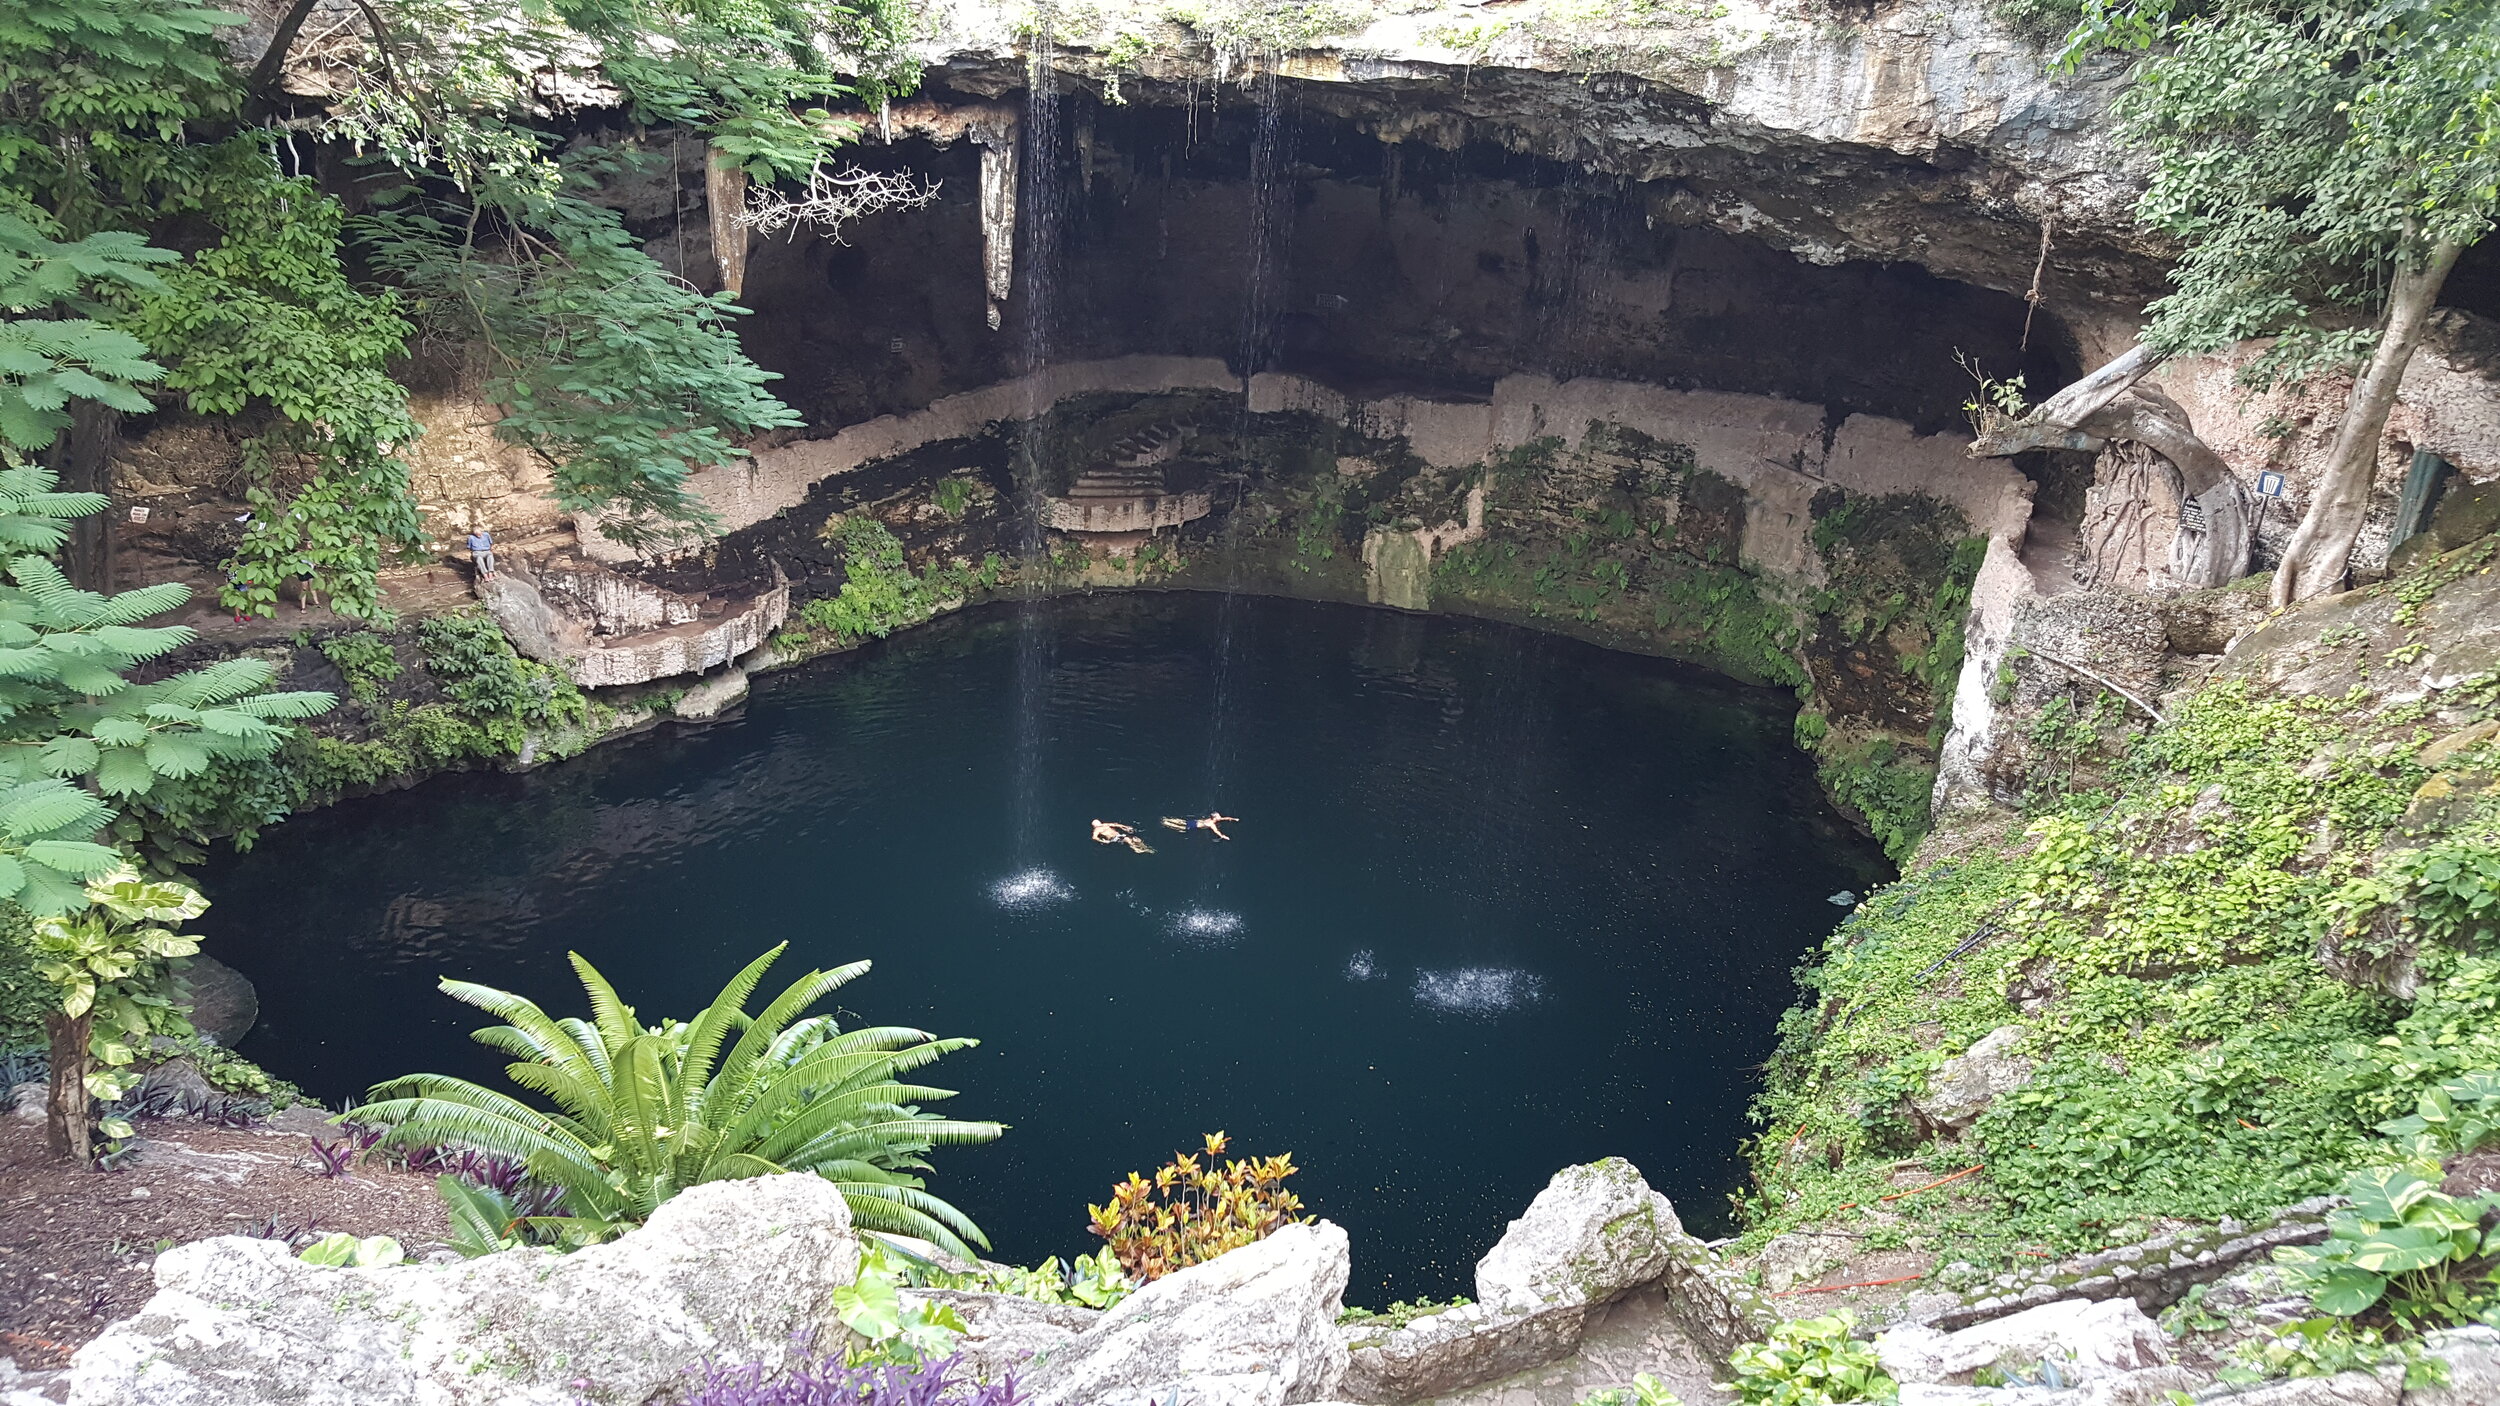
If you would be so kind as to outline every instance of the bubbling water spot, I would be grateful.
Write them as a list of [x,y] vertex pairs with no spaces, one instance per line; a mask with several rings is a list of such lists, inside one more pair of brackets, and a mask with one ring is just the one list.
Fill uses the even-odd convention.
[[1212,946],[1229,945],[1243,934],[1245,927],[1243,918],[1237,913],[1191,906],[1173,914],[1168,927],[1173,935],[1200,945]]
[[1372,980],[1379,975],[1374,953],[1370,948],[1356,951],[1348,960],[1345,971],[1346,979],[1359,982]]
[[1418,971],[1414,989],[1415,1001],[1429,1008],[1451,1014],[1484,1018],[1501,1015],[1537,1001],[1542,995],[1542,980],[1536,974],[1518,969],[1479,967],[1465,967],[1442,971]]
[[1052,871],[1044,868],[1030,868],[997,880],[992,886],[991,895],[997,906],[1011,911],[1034,911],[1074,899],[1077,892]]

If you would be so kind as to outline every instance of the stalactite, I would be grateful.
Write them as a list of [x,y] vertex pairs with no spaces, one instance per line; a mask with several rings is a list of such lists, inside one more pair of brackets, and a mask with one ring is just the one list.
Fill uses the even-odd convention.
[[734,296],[742,294],[749,229],[736,218],[745,210],[748,180],[744,167],[716,147],[707,151],[705,182],[710,230],[716,266],[723,290]]
[[981,145],[980,207],[984,241],[984,267],[989,327],[994,331],[1002,326],[1002,310],[1012,288],[1017,207],[1016,130],[1011,123],[1000,130],[975,132],[975,140]]

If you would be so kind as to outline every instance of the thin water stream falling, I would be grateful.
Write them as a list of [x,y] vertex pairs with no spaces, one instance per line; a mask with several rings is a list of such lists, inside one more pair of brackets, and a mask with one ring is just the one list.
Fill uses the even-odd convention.
[[1049,882],[1047,872],[1038,868],[1042,809],[1043,696],[1051,667],[1050,636],[1038,622],[1044,551],[1051,392],[1046,380],[1052,360],[1065,193],[1060,164],[1060,106],[1055,69],[1054,15],[1046,5],[1039,10],[1028,53],[1027,105],[1022,128],[1023,151],[1019,167],[1019,213],[1024,281],[1022,316],[1023,363],[1030,390],[1025,431],[1019,438],[1013,467],[1018,517],[1016,536],[1018,595],[1015,741],[1015,873],[1019,881]]
[[[1250,153],[1244,295],[1238,357],[1241,379],[1241,401],[1235,446],[1235,472],[1246,482],[1251,466],[1252,382],[1274,359],[1294,219],[1292,188],[1278,174],[1291,166],[1291,133],[1287,123],[1276,55],[1268,55],[1244,81],[1254,96],[1256,117]],[[1236,552],[1227,571],[1211,660],[1212,684],[1203,798],[1208,811],[1221,810],[1232,759],[1232,662],[1240,614],[1241,560]]]

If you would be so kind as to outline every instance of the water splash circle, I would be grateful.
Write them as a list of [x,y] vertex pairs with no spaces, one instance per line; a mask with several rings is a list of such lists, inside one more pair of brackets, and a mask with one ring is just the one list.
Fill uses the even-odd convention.
[[1379,975],[1373,950],[1362,949],[1351,955],[1344,970],[1346,979],[1352,981],[1369,981]]
[[1244,919],[1237,912],[1194,907],[1173,913],[1168,927],[1173,935],[1198,945],[1214,946],[1227,945],[1239,939],[1245,929]]
[[1076,891],[1047,868],[1030,868],[1000,879],[991,886],[991,897],[998,906],[1009,911],[1033,911],[1076,898]]
[[1518,969],[1482,967],[1464,967],[1441,971],[1418,971],[1413,991],[1415,1000],[1425,1007],[1451,1014],[1482,1018],[1498,1016],[1539,1000],[1543,982],[1536,974]]

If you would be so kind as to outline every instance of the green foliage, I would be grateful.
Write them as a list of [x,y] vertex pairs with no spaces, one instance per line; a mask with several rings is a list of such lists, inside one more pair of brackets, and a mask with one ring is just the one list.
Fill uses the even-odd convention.
[[[265,757],[285,739],[284,722],[325,712],[334,701],[327,693],[264,693],[275,671],[258,658],[231,659],[144,685],[127,682],[126,672],[191,640],[187,627],[144,627],[138,622],[178,606],[188,591],[170,582],[106,597],[72,588],[52,562],[27,554],[9,565],[10,585],[0,586],[0,896],[43,916],[84,904],[79,881],[114,870],[121,858],[94,838],[114,816],[106,801],[142,798],[164,780],[194,777],[217,761]],[[7,470],[12,500],[53,519],[85,512],[84,495],[53,495],[48,472]]]
[[17,0],[0,14],[0,86],[12,99],[0,112],[0,197],[82,232],[106,229],[134,208],[151,211],[185,200],[176,190],[200,174],[199,153],[185,148],[186,125],[232,117],[241,97],[216,38],[217,29],[244,23],[244,17],[189,0]]
[[2382,1330],[2356,1326],[2350,1320],[2327,1317],[2280,1325],[2270,1333],[2235,1344],[2219,1376],[2225,1383],[2246,1384],[2277,1378],[2331,1377],[2349,1371],[2377,1372],[2384,1364],[2402,1364],[2404,1389],[2411,1391],[2447,1384],[2446,1362],[2422,1351],[2418,1341],[2389,1342]]
[[1260,1240],[1286,1225],[1304,1221],[1298,1197],[1282,1185],[1296,1170],[1289,1153],[1256,1160],[1237,1159],[1217,1165],[1229,1143],[1221,1130],[1204,1138],[1203,1154],[1178,1154],[1149,1180],[1136,1172],[1115,1186],[1107,1205],[1088,1205],[1091,1232],[1102,1238],[1129,1276],[1146,1283]]
[[2415,1112],[2377,1125],[2383,1134],[2441,1153],[2471,1153],[2500,1140],[2500,1071],[2482,1069],[2440,1084],[2418,1095]]
[[605,1240],[637,1224],[678,1191],[702,1182],[812,1170],[838,1185],[862,1228],[921,1236],[968,1258],[981,1233],[960,1211],[926,1192],[916,1175],[933,1147],[993,1140],[1000,1124],[939,1119],[917,1105],[953,1096],[949,1091],[899,1080],[943,1055],[977,1043],[889,1025],[841,1032],[831,1017],[800,1014],[869,968],[865,961],[805,974],[753,1016],[744,1005],[783,946],[750,963],[694,1020],[644,1027],[588,961],[570,956],[593,1008],[591,1019],[551,1018],[525,997],[445,978],[444,992],[508,1022],[476,1032],[475,1039],[515,1057],[507,1076],[559,1105],[552,1113],[458,1078],[418,1073],[379,1085],[358,1118],[389,1129],[385,1145],[451,1144],[521,1159],[532,1178],[563,1189],[570,1214],[552,1223],[569,1244]]
[[1935,777],[1935,764],[1921,756],[1903,751],[1896,739],[1881,735],[1852,732],[1825,733],[1816,749],[1818,782],[1835,801],[1860,815],[1894,863],[1906,863],[1931,826],[1930,806]]
[[1682,1406],[1680,1398],[1670,1391],[1660,1379],[1649,1373],[1640,1373],[1628,1387],[1602,1389],[1582,1398],[1576,1406]]
[[[957,1274],[927,1260],[908,1258],[908,1281],[916,1287],[969,1290],[1009,1294],[1045,1304],[1104,1309],[1123,1301],[1138,1286],[1121,1268],[1108,1246],[1092,1255],[1077,1257],[1069,1264],[1054,1256],[1031,1268],[985,1265],[976,1272]],[[883,1248],[900,1257],[903,1251],[887,1244]]]
[[[493,620],[481,609],[470,609],[429,617],[418,628],[418,642],[425,663],[455,707],[470,719],[487,724],[491,734],[501,722],[527,727],[575,726],[586,719],[589,704],[565,675],[551,667],[519,656]],[[519,737],[513,736],[509,750],[518,752]]]
[[369,709],[380,705],[385,689],[403,673],[395,648],[387,636],[368,631],[357,631],[333,636],[321,641],[319,649],[341,672],[347,682],[351,699]]
[[2144,341],[2171,355],[2213,350],[2253,336],[2278,338],[2247,370],[2259,384],[2361,359],[2376,341],[2376,327],[2353,324],[2350,313],[2375,314],[2390,259],[2418,260],[2432,244],[2470,245],[2489,230],[2500,199],[2500,107],[2492,99],[2491,76],[2500,66],[2500,37],[2482,0],[2434,0],[2386,7],[2353,0],[2232,0],[2188,6],[2169,0],[2090,0],[2066,50],[2069,63],[2101,45],[2147,51],[2118,107],[2128,137],[2155,157],[2154,177],[2137,207],[2142,223],[2185,244],[2171,294],[2153,303]]
[[150,1047],[153,1034],[169,1025],[165,961],[197,952],[197,940],[172,930],[205,911],[209,902],[186,884],[149,881],[127,867],[91,880],[84,890],[91,906],[71,916],[38,919],[31,938],[35,972],[53,985],[59,1010],[70,1018],[90,1017],[90,1053],[95,1065],[85,1076],[86,1093],[101,1101],[117,1098],[137,1081],[130,1068]]
[[396,1265],[405,1260],[404,1248],[390,1236],[358,1237],[348,1232],[332,1232],[300,1251],[297,1258],[309,1264],[338,1267],[375,1268]]
[[685,486],[693,470],[743,457],[733,437],[802,422],[763,388],[774,377],[746,359],[728,322],[741,311],[730,296],[698,294],[647,256],[616,213],[570,195],[549,195],[510,207],[503,247],[477,248],[475,223],[460,209],[428,207],[370,217],[362,231],[377,263],[415,291],[417,312],[448,332],[483,338],[496,369],[487,393],[506,408],[496,433],[537,453],[552,470],[557,501],[570,512],[599,515],[603,533],[635,545],[675,540],[708,527],[713,517]]
[[952,1306],[925,1299],[906,1301],[901,1291],[910,1267],[875,1236],[864,1240],[858,1274],[850,1285],[835,1288],[830,1296],[837,1318],[861,1341],[845,1346],[844,1365],[917,1365],[949,1355],[968,1327]]
[[240,183],[217,211],[223,238],[164,276],[161,287],[132,299],[122,323],[174,366],[166,381],[196,414],[235,416],[260,406],[275,414],[274,426],[251,439],[244,453],[252,518],[230,563],[222,601],[230,609],[272,616],[281,584],[300,577],[344,614],[375,619],[382,612],[375,578],[386,551],[422,544],[405,465],[392,455],[421,432],[388,365],[405,352],[410,330],[394,293],[362,293],[348,284],[338,253],[344,209],[305,178]]
[[909,568],[901,543],[885,525],[863,515],[850,515],[827,522],[824,535],[844,552],[845,583],[837,596],[809,601],[798,611],[801,623],[846,642],[864,638],[879,638],[932,617],[942,605],[980,586],[995,586],[994,568],[986,565],[981,576],[950,568],[933,568],[924,577]]
[[2321,1245],[2278,1247],[2274,1259],[2290,1268],[2295,1283],[2327,1314],[2350,1318],[2378,1308],[2399,1325],[2413,1329],[2461,1324],[2473,1320],[2500,1300],[2500,1192],[2464,1199],[2439,1190],[2443,1171],[2436,1159],[2357,1170],[2340,1189],[2350,1204],[2329,1214],[2327,1239]]
[[1828,1215],[1865,1194],[1919,1138],[1902,1113],[1941,1059],[2007,1023],[2026,1026],[2039,1068],[2030,1085],[1998,1099],[1970,1134],[1987,1171],[1949,1196],[1903,1201],[1899,1209],[1976,1264],[2030,1249],[2094,1249],[2165,1220],[2249,1216],[2332,1188],[2374,1156],[2380,1124],[2441,1107],[2440,1086],[2500,1066],[2500,963],[2431,941],[2414,952],[2416,993],[2409,1009],[2331,975],[2315,954],[2377,924],[2378,909],[2350,897],[2360,880],[2430,870],[2389,844],[2422,773],[2405,752],[2356,743],[2337,700],[2282,701],[2235,682],[2209,686],[2173,709],[2169,726],[2135,739],[2092,794],[2047,797],[2019,843],[1918,874],[1867,900],[1802,976],[1809,1001],[1787,1018],[1759,1114],[1769,1129],[1754,1151],[1759,1188],[1744,1203],[1758,1233]]
[[1339,1325],[1359,1325],[1391,1332],[1404,1328],[1413,1322],[1452,1309],[1466,1306],[1472,1301],[1462,1296],[1455,1296],[1444,1302],[1436,1302],[1427,1296],[1413,1301],[1395,1300],[1385,1309],[1377,1311],[1349,1306],[1340,1313],[1338,1320]]
[[[179,256],[147,246],[137,235],[106,231],[66,245],[50,239],[19,217],[0,210],[0,311],[39,316],[0,318],[0,451],[36,451],[47,447],[70,420],[68,405],[74,399],[87,399],[126,413],[145,413],[154,407],[137,385],[163,378],[163,368],[147,358],[147,345],[88,316],[59,316],[56,311],[100,311],[81,294],[88,285],[102,283],[142,289],[160,286],[151,265],[163,265]],[[47,550],[58,543],[11,542],[4,545],[20,550]]]
[[31,919],[13,905],[0,905],[0,1055],[42,1045],[45,1040],[45,1016],[59,1007],[55,987],[36,970],[31,940]]
[[1855,1316],[1846,1310],[1831,1316],[1786,1321],[1774,1329],[1767,1340],[1740,1346],[1729,1359],[1737,1374],[1736,1389],[1745,1406],[1837,1406],[1841,1403],[1895,1401],[1898,1387],[1881,1369],[1872,1345],[1852,1338]]

